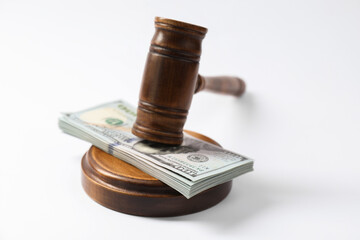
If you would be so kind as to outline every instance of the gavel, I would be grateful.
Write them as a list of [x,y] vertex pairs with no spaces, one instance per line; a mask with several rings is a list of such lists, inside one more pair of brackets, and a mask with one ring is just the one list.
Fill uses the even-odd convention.
[[151,43],[145,66],[140,93],[136,121],[132,128],[132,133],[137,136],[144,139],[160,143],[172,145],[178,145],[182,143],[183,139],[183,127],[185,123],[194,93],[204,90],[237,96],[242,95],[245,90],[245,82],[239,78],[235,77],[222,76],[216,77],[205,77],[198,74],[199,64],[201,53],[201,44],[207,32],[206,28],[200,26],[165,18],[155,17],[155,32],[153,37]]

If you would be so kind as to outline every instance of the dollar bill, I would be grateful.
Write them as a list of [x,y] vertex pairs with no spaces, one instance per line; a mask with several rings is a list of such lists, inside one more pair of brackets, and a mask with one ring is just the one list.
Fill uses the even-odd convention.
[[120,100],[102,105],[82,111],[73,113],[65,113],[59,119],[59,126],[64,132],[89,142],[112,155],[121,159],[137,167],[143,171],[157,178],[182,193],[185,197],[189,198],[207,189],[230,180],[235,177],[245,173],[251,171],[253,166],[253,160],[246,157],[193,137],[185,133],[183,143],[179,146],[172,146],[151,142],[134,136],[131,132],[131,128],[136,118],[136,108],[125,102]]

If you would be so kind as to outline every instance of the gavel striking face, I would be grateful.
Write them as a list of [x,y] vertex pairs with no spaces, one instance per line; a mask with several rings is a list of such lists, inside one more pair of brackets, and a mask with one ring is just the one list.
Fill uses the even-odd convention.
[[239,96],[245,91],[245,82],[236,77],[205,77],[198,75],[199,62],[201,53],[201,43],[207,31],[206,28],[174,20],[156,17],[155,20],[155,33],[152,39],[144,71],[137,112],[137,118],[132,129],[132,133],[137,136],[144,139],[165,144],[178,145],[182,143],[183,137],[183,127],[185,123],[191,103],[193,94],[203,90]]

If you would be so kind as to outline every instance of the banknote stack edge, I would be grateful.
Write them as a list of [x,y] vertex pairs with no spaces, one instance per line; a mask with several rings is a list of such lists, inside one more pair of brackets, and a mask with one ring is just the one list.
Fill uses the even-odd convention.
[[59,119],[59,127],[65,133],[86,141],[108,153],[134,166],[165,183],[179,192],[187,198],[190,198],[203,191],[210,188],[226,182],[236,177],[253,170],[253,160],[244,156],[192,137],[185,133],[184,140],[180,146],[171,146],[152,142],[138,138],[131,133],[131,128],[136,118],[136,109],[124,101],[120,100],[101,105],[81,111],[73,113],[63,113]]

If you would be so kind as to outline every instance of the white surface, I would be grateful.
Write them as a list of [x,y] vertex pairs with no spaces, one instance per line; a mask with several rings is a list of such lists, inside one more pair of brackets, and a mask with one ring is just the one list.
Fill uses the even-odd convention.
[[[223,2],[197,1],[41,1],[0,1],[0,105],[1,109],[0,212],[0,239],[184,239],[359,239],[360,203],[360,108],[360,1],[229,1]],[[255,171],[236,179],[231,193],[225,201],[207,211],[182,217],[157,219],[129,216],[109,210],[93,202],[83,191],[80,182],[80,159],[90,144],[61,133],[57,126],[58,112],[79,110],[101,103],[121,98],[136,105],[145,59],[154,29],[153,16],[161,16],[185,21],[207,27],[209,31],[204,41],[200,72],[205,75],[225,74],[241,76],[248,82],[248,92],[241,100],[202,92],[194,97],[186,128],[208,135],[229,149],[255,158]]]

